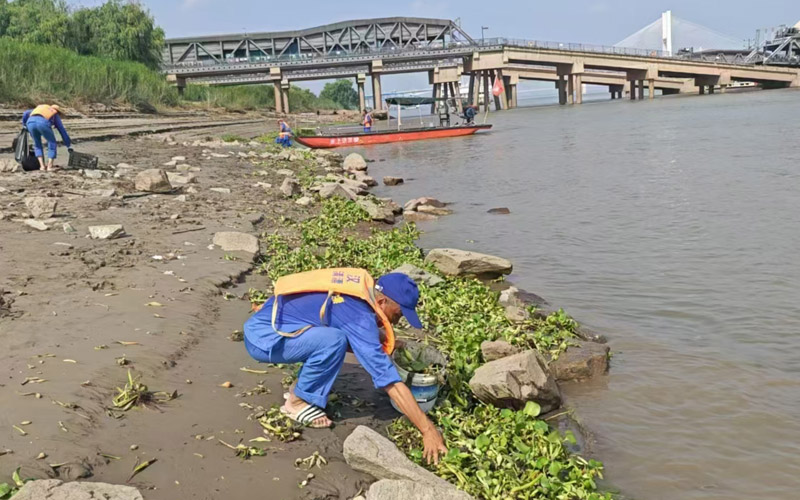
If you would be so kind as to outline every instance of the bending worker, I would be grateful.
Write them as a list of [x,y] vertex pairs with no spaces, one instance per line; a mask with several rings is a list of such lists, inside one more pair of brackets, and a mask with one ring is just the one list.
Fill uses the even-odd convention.
[[476,115],[476,106],[472,105],[468,105],[464,111],[464,115],[467,124],[472,124],[474,123],[474,119]]
[[363,128],[363,132],[367,133],[371,132],[373,121],[372,113],[366,110],[362,111],[363,118],[362,122]]
[[318,270],[285,276],[274,283],[275,294],[244,324],[244,343],[249,354],[259,362],[280,363],[303,363],[295,384],[280,411],[293,420],[315,428],[329,427],[333,424],[324,411],[333,384],[343,364],[346,352],[350,349],[372,378],[375,387],[385,390],[396,405],[422,433],[425,459],[438,462],[439,454],[447,452],[441,435],[421,409],[410,390],[402,381],[389,355],[394,350],[395,340],[392,326],[403,316],[416,328],[423,327],[415,310],[419,297],[417,284],[405,274],[390,273],[375,281],[365,270],[348,268]]
[[[54,161],[57,156],[57,142],[53,131],[53,127],[57,128],[64,144],[70,152],[72,151],[71,140],[65,129],[60,116],[62,112],[59,106],[55,105],[40,105],[33,109],[25,111],[22,118],[22,125],[27,128],[34,142],[34,151],[42,170],[46,171],[54,169]],[[48,148],[48,160],[46,166],[43,159],[43,149],[42,136],[47,140]]]
[[288,124],[282,119],[278,121],[279,129],[279,134],[275,142],[282,145],[284,147],[291,147],[292,145],[291,139],[292,131]]

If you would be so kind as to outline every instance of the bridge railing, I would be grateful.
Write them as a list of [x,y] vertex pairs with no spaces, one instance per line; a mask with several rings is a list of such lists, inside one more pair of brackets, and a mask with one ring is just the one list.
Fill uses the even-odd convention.
[[397,47],[387,47],[376,49],[363,47],[357,51],[346,53],[306,54],[285,54],[280,56],[252,55],[248,58],[205,59],[200,61],[192,61],[164,64],[163,69],[222,66],[236,66],[252,64],[260,64],[301,65],[305,63],[323,61],[349,60],[381,56],[382,57],[415,53],[425,53],[447,51],[451,53],[509,46],[516,47],[600,53],[647,57],[671,57],[663,51],[576,43],[567,43],[509,38],[488,38],[477,40],[473,43],[456,41],[429,46],[421,44],[401,48]]
[[558,50],[601,53],[620,55],[625,55],[647,57],[670,57],[666,52],[659,50],[640,49],[634,48],[574,43],[568,43],[510,38],[498,37],[496,38],[491,38],[476,40],[476,45],[481,46],[508,46],[524,48],[532,48]]

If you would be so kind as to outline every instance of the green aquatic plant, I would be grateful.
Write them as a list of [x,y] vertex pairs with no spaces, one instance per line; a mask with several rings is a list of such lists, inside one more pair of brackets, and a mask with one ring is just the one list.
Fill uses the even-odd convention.
[[[533,315],[522,323],[508,320],[495,292],[485,283],[470,278],[446,278],[446,283],[435,286],[420,284],[420,302],[417,310],[426,328],[427,340],[448,357],[447,382],[440,392],[440,404],[431,411],[430,417],[442,430],[449,452],[433,471],[478,498],[505,499],[570,499],[593,500],[610,499],[610,494],[598,492],[596,480],[602,478],[602,464],[571,455],[566,446],[576,439],[569,433],[563,436],[538,417],[540,408],[532,402],[522,410],[498,409],[475,400],[467,383],[483,361],[480,346],[483,341],[502,339],[526,349],[536,349],[553,358],[566,349],[576,336],[577,323],[561,310],[542,319]],[[367,231],[361,226],[370,216],[354,202],[337,199],[323,201],[320,214],[301,222],[291,222],[279,232],[265,236],[266,250],[261,270],[274,280],[284,275],[327,267],[361,267],[377,277],[407,262],[437,274],[436,268],[425,264],[422,253],[414,244],[420,233],[412,223],[387,231],[375,230]],[[422,446],[418,431],[405,419],[399,418],[390,425],[389,433],[396,444],[418,463],[422,463]],[[253,302],[263,301],[266,295],[250,292]],[[412,355],[406,366],[417,367]],[[287,229],[294,229],[295,235],[289,236]]]

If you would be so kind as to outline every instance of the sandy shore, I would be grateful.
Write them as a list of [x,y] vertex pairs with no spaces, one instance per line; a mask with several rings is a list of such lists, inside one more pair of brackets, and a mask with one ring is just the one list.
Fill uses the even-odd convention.
[[[111,137],[103,130],[90,133],[73,126],[81,151],[98,155],[102,165],[129,164],[134,168],[119,178],[89,179],[74,171],[0,174],[0,283],[8,309],[0,309],[0,436],[0,467],[0,483],[21,465],[23,477],[76,479],[83,477],[110,483],[126,483],[137,461],[158,460],[131,481],[150,500],[185,498],[248,498],[268,492],[269,498],[351,498],[371,482],[369,477],[352,471],[341,458],[342,440],[360,423],[380,427],[397,416],[385,396],[373,390],[368,376],[350,359],[334,389],[345,403],[334,431],[307,429],[301,441],[269,444],[269,455],[243,461],[217,440],[233,444],[263,435],[259,423],[248,419],[250,406],[280,404],[284,373],[273,367],[266,376],[243,372],[240,367],[257,367],[241,343],[228,339],[249,315],[248,288],[264,288],[265,278],[252,272],[253,264],[246,253],[234,257],[210,246],[214,233],[225,230],[257,234],[277,228],[281,217],[300,219],[315,213],[315,207],[302,207],[280,196],[278,168],[300,169],[310,161],[286,162],[267,168],[255,168],[258,158],[245,157],[249,151],[264,151],[253,146],[209,148],[179,145],[224,132],[251,138],[264,133],[263,118],[246,123],[236,116],[213,120],[190,118],[208,124],[173,133],[174,146],[152,137]],[[184,201],[175,194],[125,198],[134,191],[132,179],[139,170],[161,166],[176,156],[185,156],[183,163],[198,168],[197,182],[183,187]],[[124,384],[129,369],[154,391],[177,391],[180,397],[154,408],[133,409],[117,420],[106,413],[117,386]],[[51,196],[59,202],[48,231],[37,231],[17,220],[25,211],[24,197]],[[329,460],[329,466],[314,471],[317,477],[304,490],[298,487],[308,471],[294,469],[294,461],[317,451]],[[87,226],[122,223],[128,236],[114,240],[89,240]],[[114,197],[99,196],[94,189],[115,189]],[[0,130],[0,142],[13,129],[8,122]],[[130,119],[123,119],[116,131],[134,126]],[[65,233],[61,227],[68,222],[77,232]],[[261,383],[269,393],[251,394]],[[228,188],[231,194],[216,193],[209,188]],[[143,128],[155,126],[151,119]]]

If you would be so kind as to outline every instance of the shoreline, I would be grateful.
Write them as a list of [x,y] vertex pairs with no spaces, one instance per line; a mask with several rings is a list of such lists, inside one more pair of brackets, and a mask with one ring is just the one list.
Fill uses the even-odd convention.
[[[40,266],[52,274],[49,260],[73,256],[53,254],[48,240],[68,238],[74,248],[80,248],[80,265],[87,268],[68,270],[67,276],[86,276],[87,284],[77,285],[81,291],[85,285],[92,291],[80,300],[59,300],[48,305],[55,311],[51,319],[32,318],[36,302],[31,298],[40,294],[57,296],[59,286],[50,291],[43,276],[22,277],[14,283],[17,287],[10,313],[23,312],[23,317],[0,319],[0,335],[20,339],[23,331],[45,330],[57,339],[40,334],[22,344],[18,340],[12,345],[8,381],[0,385],[0,398],[15,403],[24,399],[8,416],[9,422],[42,410],[34,398],[25,398],[13,393],[20,391],[15,381],[31,370],[52,379],[35,388],[55,401],[74,401],[90,418],[51,415],[36,418],[48,420],[61,418],[68,431],[66,433],[51,421],[43,436],[33,426],[29,434],[36,437],[14,436],[12,430],[0,442],[0,449],[15,449],[13,453],[0,456],[0,473],[4,479],[21,461],[41,477],[55,476],[73,480],[89,473],[93,480],[123,483],[130,472],[132,455],[140,456],[141,461],[158,454],[159,462],[131,483],[139,486],[147,499],[172,498],[179,490],[182,496],[194,491],[202,498],[209,485],[197,480],[198,474],[208,475],[211,470],[224,472],[226,485],[249,469],[223,447],[205,440],[213,435],[234,444],[242,437],[250,438],[260,428],[247,421],[238,402],[279,403],[280,379],[287,377],[280,370],[268,369],[269,375],[255,376],[265,383],[256,385],[269,389],[270,395],[252,394],[231,404],[231,392],[239,392],[256,382],[252,376],[238,371],[238,365],[260,368],[247,357],[241,344],[231,345],[218,331],[240,329],[247,313],[241,301],[251,288],[265,287],[264,278],[252,272],[255,265],[244,260],[227,260],[234,257],[230,252],[215,252],[190,265],[220,229],[241,229],[244,233],[262,232],[278,226],[287,215],[304,221],[319,211],[298,206],[293,200],[285,200],[278,190],[281,178],[274,166],[270,175],[256,175],[260,170],[252,164],[261,160],[240,149],[220,144],[219,147],[182,145],[179,137],[175,144],[159,143],[151,138],[119,138],[111,143],[90,143],[98,152],[126,159],[137,154],[136,172],[140,166],[155,166],[161,164],[145,159],[159,156],[168,159],[167,151],[187,156],[187,162],[203,169],[197,173],[198,180],[180,187],[194,201],[179,219],[164,216],[184,202],[171,200],[182,195],[151,195],[146,198],[155,200],[154,208],[145,208],[149,201],[132,211],[119,201],[120,195],[130,188],[126,183],[135,172],[127,172],[122,179],[80,180],[81,187],[111,183],[119,186],[109,201],[89,195],[93,202],[85,204],[87,196],[63,194],[58,197],[69,211],[79,212],[79,216],[58,219],[58,223],[69,221],[83,232],[84,219],[90,206],[103,206],[135,225],[125,224],[133,239],[115,240],[117,255],[95,254],[106,244],[54,233],[54,230],[39,233],[15,234],[0,245],[18,248],[30,246],[30,237],[46,250],[40,258],[30,255],[30,266]],[[299,498],[316,489],[335,491],[339,498],[349,498],[370,484],[364,474],[354,473],[340,456],[344,438],[361,422],[382,429],[395,416],[384,396],[373,392],[362,371],[348,360],[341,380],[336,383],[347,387],[342,392],[350,403],[339,410],[346,421],[327,435],[317,430],[304,430],[306,440],[272,448],[268,457],[255,457],[245,464],[266,463],[276,476],[269,476],[270,486],[279,485],[288,498]],[[144,380],[155,390],[180,389],[181,396],[153,412],[147,410],[129,412],[122,421],[106,420],[105,407],[113,394],[113,386],[123,382],[125,366],[112,366],[120,353],[131,360],[134,371],[145,374]],[[86,373],[69,374],[65,368],[71,364],[56,365],[56,360],[34,357],[57,352],[57,357],[77,360],[80,367],[94,345],[111,345],[94,353],[108,358],[112,350],[115,356],[95,367],[88,367],[100,380],[94,388],[84,392],[79,379],[85,380]],[[305,491],[296,486],[304,476],[292,467],[295,458],[310,455],[315,447],[332,462]],[[0,178],[0,186],[13,186],[0,194],[5,212],[9,196],[22,197],[48,185],[47,179],[36,173],[23,178],[27,183],[21,192],[15,182],[9,183],[5,174]],[[159,298],[166,306],[164,312],[174,308],[179,317],[166,329],[156,314],[141,305]],[[227,206],[231,204],[230,196],[206,191],[206,187],[227,185],[245,193],[244,200],[237,200],[238,209]],[[48,463],[60,462],[58,455],[75,457],[71,473],[69,467],[48,468],[32,450],[46,449]],[[185,466],[178,479],[171,477],[169,461],[191,460],[214,463]],[[184,307],[174,300],[187,287],[204,291]],[[173,263],[195,270],[180,277],[188,283],[175,282],[175,277],[164,274]],[[157,344],[144,353],[133,347],[113,346],[114,340]],[[85,337],[64,335],[68,329],[80,328],[82,319],[97,327],[83,334]],[[265,160],[275,166],[306,165],[308,158],[298,158],[298,163],[274,158]],[[201,414],[207,422],[195,433],[183,428]],[[225,160],[199,151],[209,147],[208,152],[239,149]],[[160,231],[152,224],[171,224],[174,230],[198,230],[169,236],[172,231]],[[7,218],[0,223],[4,232],[21,226]],[[217,279],[207,272],[211,268],[232,268]],[[229,170],[244,167],[244,178],[231,179]],[[57,180],[62,190],[68,174],[66,171],[49,178]],[[119,443],[129,441],[138,448],[122,453]],[[168,262],[151,260],[154,255],[174,254]],[[129,326],[134,323],[158,325],[149,330]],[[224,163],[226,171],[207,166],[207,163]],[[180,245],[194,252],[181,259]],[[220,389],[219,384],[231,381],[235,389]],[[121,456],[121,460],[107,459],[97,453]],[[234,498],[239,488],[222,489]],[[365,236],[368,228],[382,223],[369,223],[361,227]],[[294,476],[298,481],[286,485],[285,478]],[[125,151],[119,151],[116,142],[124,142]],[[257,183],[266,181],[273,185],[267,189]],[[26,359],[33,359],[33,368],[26,368]],[[165,445],[181,447],[179,454]],[[235,431],[247,425],[242,436]],[[161,280],[173,280],[167,288]],[[197,315],[197,311],[207,310],[210,314]],[[116,442],[116,450],[106,449]],[[203,368],[212,368],[213,376]],[[119,323],[124,324],[124,338]]]

